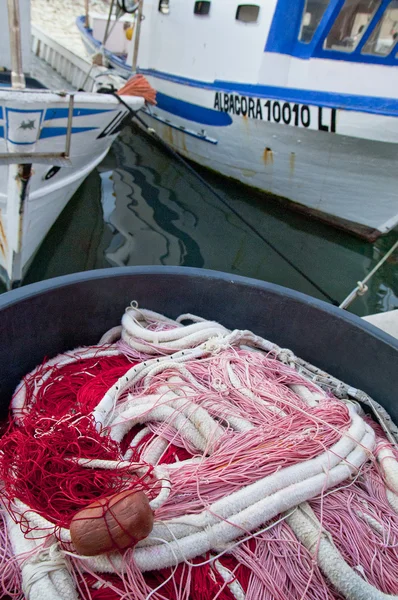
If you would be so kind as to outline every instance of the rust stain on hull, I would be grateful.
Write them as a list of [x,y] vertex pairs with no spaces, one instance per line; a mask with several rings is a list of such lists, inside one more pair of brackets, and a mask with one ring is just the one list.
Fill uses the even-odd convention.
[[182,146],[184,151],[187,152],[188,152],[187,150],[185,137],[185,133],[183,131],[182,136]]
[[185,137],[185,133],[183,129],[179,128],[181,129],[175,130],[176,138],[176,144],[178,149],[182,151],[187,152]]
[[164,136],[165,141],[172,145],[174,144],[173,133],[173,131],[171,127],[167,125],[165,125],[163,130]]
[[5,252],[8,248],[8,244],[6,235],[5,230],[3,224],[2,215],[0,209],[0,238],[1,238],[0,242],[1,246],[0,249],[3,255],[5,256]]
[[296,158],[295,152],[291,152],[290,155],[290,174],[291,176],[294,175],[295,163],[295,156]]
[[266,147],[263,152],[263,161],[265,165],[269,165],[273,164],[274,160],[272,148]]

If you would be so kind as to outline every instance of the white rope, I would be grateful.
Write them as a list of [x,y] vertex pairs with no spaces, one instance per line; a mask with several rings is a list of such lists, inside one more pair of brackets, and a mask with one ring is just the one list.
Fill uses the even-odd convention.
[[231,593],[236,600],[245,600],[245,594],[243,589],[239,582],[234,578],[234,576],[230,570],[223,566],[219,560],[214,560],[214,567],[223,578]]
[[[367,459],[374,444],[374,431],[368,430],[361,442],[361,446],[357,446],[349,455],[334,468],[279,490],[256,502],[250,497],[250,506],[246,501],[246,508],[239,510],[237,504],[233,503],[233,514],[226,517],[218,512],[224,521],[207,513],[205,524],[203,518],[195,519],[200,515],[190,515],[168,522],[155,524],[153,531],[148,538],[162,536],[165,528],[169,533],[172,523],[181,523],[179,531],[172,531],[173,540],[167,544],[158,544],[143,547],[137,546],[134,552],[134,560],[142,572],[170,567],[176,564],[176,556],[179,562],[204,554],[210,550],[222,547],[246,533],[254,531],[263,524],[282,512],[284,512],[321,493],[326,489],[337,485],[355,473]],[[112,555],[111,563],[101,555],[87,560],[89,565],[94,571],[109,572],[109,564],[120,571],[123,559]],[[176,537],[186,532],[187,523],[191,523],[196,531],[180,538]],[[217,522],[211,526],[213,517]]]
[[79,600],[73,580],[69,574],[65,557],[54,543],[48,548],[43,549],[43,539],[25,538],[18,524],[13,521],[6,511],[6,519],[7,527],[13,549],[15,555],[21,557],[22,590],[27,600]]
[[397,600],[398,596],[386,594],[378,590],[363,579],[348,565],[332,542],[330,537],[322,528],[318,520],[309,505],[305,504],[305,508],[301,507],[286,519],[296,536],[312,555],[317,548],[316,560],[321,570],[337,590],[348,600]]
[[395,457],[393,450],[391,446],[383,445],[380,449],[376,448],[376,457],[381,469],[383,476],[385,482],[387,487],[396,494],[398,494],[398,462]]
[[98,343],[98,345],[109,344],[114,343],[120,339],[122,331],[122,327],[120,326],[116,326],[107,331],[101,338]]

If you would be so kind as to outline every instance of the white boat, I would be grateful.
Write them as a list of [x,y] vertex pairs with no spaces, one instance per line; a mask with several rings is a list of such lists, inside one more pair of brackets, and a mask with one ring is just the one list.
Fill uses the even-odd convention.
[[[2,36],[0,47],[1,64],[13,70],[1,73],[0,86],[0,277],[9,288],[19,284],[36,252],[47,233],[71,197],[88,174],[102,161],[129,114],[127,107],[121,104],[114,95],[71,91],[49,91],[37,80],[24,76],[29,70],[29,62],[31,50],[29,0],[8,0],[10,39],[7,28],[3,27],[7,34]],[[137,110],[143,106],[144,99],[123,95],[123,99],[131,109]],[[0,6],[0,16],[4,24],[7,20],[7,5],[3,2]],[[19,24],[19,11],[23,20]],[[20,37],[25,41],[21,46]]]
[[[398,225],[398,200],[396,170],[398,155],[398,0],[255,0],[247,1],[141,0],[144,19],[128,45],[122,23],[119,32],[119,48],[114,34],[111,48],[103,48],[104,55],[121,74],[129,75],[134,57],[138,69],[157,90],[157,108],[146,110],[148,123],[164,140],[185,157],[243,183],[289,201],[291,206],[372,240]],[[85,44],[92,51],[100,49],[106,16],[93,16],[92,29],[85,28],[82,18],[78,22]]]
[[373,315],[369,315],[364,318],[365,320],[392,336],[398,339],[398,309],[382,313],[378,313]]

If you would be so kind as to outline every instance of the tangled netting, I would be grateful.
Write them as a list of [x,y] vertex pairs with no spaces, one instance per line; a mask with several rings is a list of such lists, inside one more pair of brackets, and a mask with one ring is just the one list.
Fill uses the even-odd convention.
[[[398,466],[393,427],[384,411],[367,396],[249,331],[229,331],[220,324],[185,314],[175,321],[132,304],[123,315],[122,325],[107,332],[96,346],[76,349],[45,362],[24,378],[13,396],[8,426],[0,441],[1,518],[0,523],[0,588],[4,596],[34,600],[190,599],[195,600],[313,600],[352,599],[375,600],[398,597]],[[154,516],[152,532],[136,538],[126,549],[112,536],[112,547],[98,555],[79,555],[72,529],[77,515],[95,505],[86,533],[95,546],[95,527],[105,520],[115,498],[137,497],[139,491]]]

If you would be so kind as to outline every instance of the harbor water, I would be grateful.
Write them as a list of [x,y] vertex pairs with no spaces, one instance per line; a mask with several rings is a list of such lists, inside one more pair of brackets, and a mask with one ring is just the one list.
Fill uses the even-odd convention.
[[[141,265],[176,265],[208,268],[269,281],[339,304],[376,264],[398,238],[398,232],[394,231],[371,244],[290,210],[280,203],[207,171],[194,167],[223,199],[224,203],[172,155],[133,125],[124,130],[99,168],[89,176],[70,202],[47,236],[25,277],[24,284],[69,273],[112,266]],[[353,302],[349,310],[361,316],[398,308],[398,254],[392,255],[371,280],[367,294]],[[276,253],[272,246],[285,256],[289,262]]]

